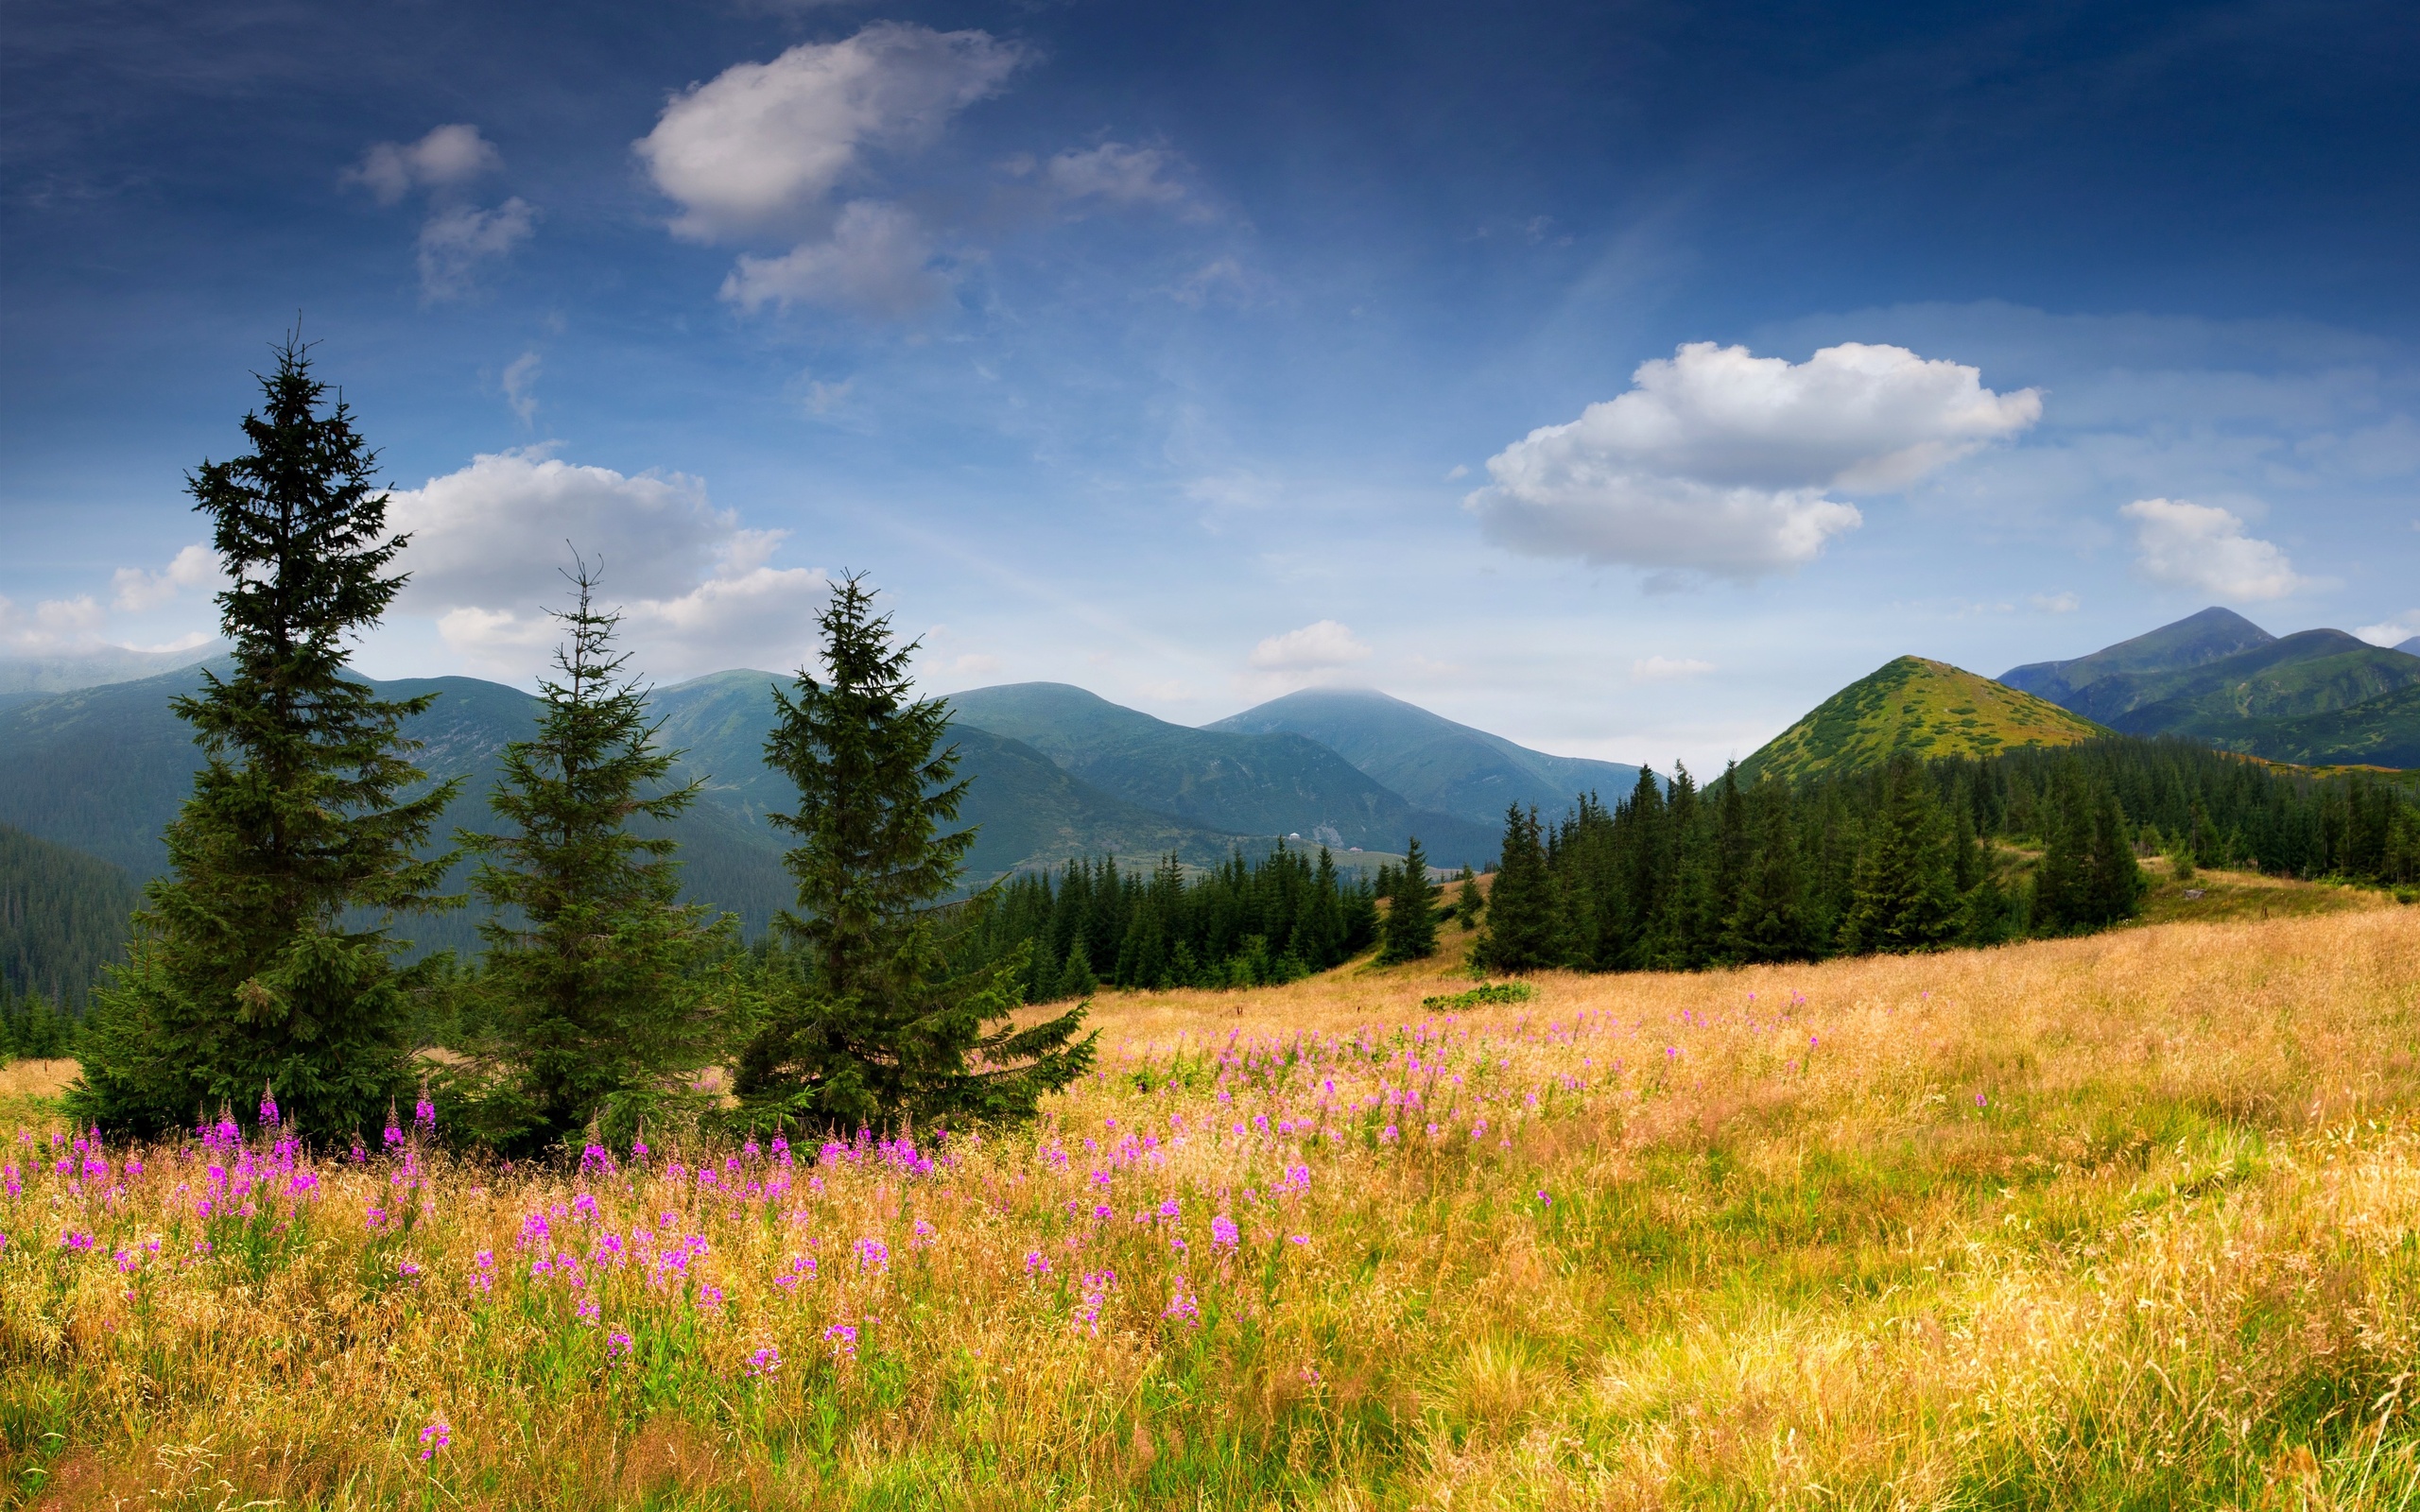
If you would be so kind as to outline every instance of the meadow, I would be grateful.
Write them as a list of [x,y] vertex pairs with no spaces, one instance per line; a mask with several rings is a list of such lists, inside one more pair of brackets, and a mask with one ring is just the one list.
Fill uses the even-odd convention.
[[1104,995],[1101,1069],[1028,1129],[987,1137],[739,1146],[667,1132],[561,1167],[509,1169],[448,1157],[406,1109],[361,1150],[215,1130],[147,1148],[97,1144],[59,1125],[35,1067],[0,1091],[0,1496],[61,1506],[1263,1507],[2361,1507],[2420,1506],[2420,910],[2357,898],[2243,901],[2270,885],[2204,874],[2211,917],[1984,951],[1681,975],[1535,977],[1526,1001],[1487,1001],[1452,961],[1340,971],[1265,991]]

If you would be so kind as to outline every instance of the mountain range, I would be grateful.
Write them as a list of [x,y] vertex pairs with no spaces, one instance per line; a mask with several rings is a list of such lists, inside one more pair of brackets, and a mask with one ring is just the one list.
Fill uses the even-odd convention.
[[[1033,682],[954,695],[952,738],[971,785],[959,818],[978,831],[968,859],[969,885],[1080,856],[1108,855],[1141,868],[1169,854],[1196,868],[1278,843],[1327,844],[1346,868],[1373,869],[1416,834],[1439,866],[1488,865],[1501,833],[1501,802],[1536,803],[1551,816],[1592,787],[1611,797],[1635,780],[1636,767],[1545,755],[1377,694],[1279,700],[1223,723],[1262,727],[1193,729],[1160,720],[1066,685]],[[163,674],[60,691],[24,688],[0,694],[0,825],[99,861],[138,882],[165,866],[162,833],[186,797],[199,755],[169,701],[200,686],[199,662]],[[794,894],[779,859],[786,842],[766,816],[786,811],[796,792],[762,761],[780,675],[738,669],[652,691],[663,744],[683,753],[675,777],[702,782],[701,799],[670,828],[681,841],[686,896],[738,914],[753,934]],[[438,696],[406,729],[431,778],[462,780],[438,833],[488,828],[487,799],[506,744],[529,735],[540,706],[527,692],[481,679],[447,677],[374,682],[383,697]],[[407,931],[423,948],[474,946],[476,921],[459,914],[415,920]],[[1441,802],[1432,808],[1409,799],[1373,771],[1400,775]],[[1357,755],[1288,727],[1308,721]]]

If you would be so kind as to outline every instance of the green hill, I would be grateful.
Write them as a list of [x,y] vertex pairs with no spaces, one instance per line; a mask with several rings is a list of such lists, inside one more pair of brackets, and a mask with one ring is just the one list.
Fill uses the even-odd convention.
[[2324,714],[2342,711],[2420,682],[2420,658],[2372,645],[2337,629],[2316,629],[2297,633],[2198,667],[2134,679],[2123,710],[2081,710],[2124,732],[2142,735],[2175,734],[2230,745],[2247,734],[2246,722]]
[[1501,844],[1501,818],[1481,821],[1418,807],[1318,741],[1292,732],[1253,732],[1178,726],[1110,702],[1078,687],[1056,683],[1021,683],[951,695],[956,720],[1030,746],[1086,784],[1211,831],[1264,836],[1296,833],[1309,843],[1400,853],[1407,836],[1416,834],[1440,866],[1486,865]]
[[2046,700],[1943,662],[1904,655],[1834,695],[1740,765],[1743,778],[1769,775],[1792,781],[1878,765],[1902,748],[1928,758],[1954,755],[1979,756],[2017,747],[2071,745],[2108,731]]
[[2075,659],[2029,664],[2010,669],[1996,680],[2103,722],[2139,704],[2167,695],[2145,690],[2168,685],[2159,681],[2237,654],[2273,644],[2277,637],[2224,608],[2213,607],[2157,629]]
[[90,855],[37,838],[12,827],[0,825],[0,1001],[37,992],[58,1004],[78,1005],[105,965],[122,958],[130,917],[140,901],[138,889],[121,868]]
[[2232,749],[2272,760],[2305,765],[2368,765],[2408,769],[2420,767],[2420,682],[2346,707],[2314,714],[2238,721],[2218,744]]
[[1306,689],[1268,702],[1203,728],[1214,731],[1299,734],[1336,751],[1366,775],[1414,805],[1499,829],[1507,805],[1535,806],[1549,819],[1571,808],[1580,795],[1594,792],[1609,799],[1630,791],[1639,776],[1637,765],[1550,755],[1456,722],[1372,689]]

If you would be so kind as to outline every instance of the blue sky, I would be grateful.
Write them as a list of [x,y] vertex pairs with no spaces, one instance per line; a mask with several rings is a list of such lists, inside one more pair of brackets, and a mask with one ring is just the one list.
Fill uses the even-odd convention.
[[1841,683],[1910,650],[1985,671],[2083,651],[2218,602],[2279,631],[2329,624],[2388,641],[2420,631],[2420,24],[2399,4],[1995,6],[879,5],[25,4],[1,61],[0,655],[174,644],[211,630],[210,571],[182,474],[230,451],[266,347],[296,318],[386,457],[417,581],[360,660],[374,674],[459,671],[525,682],[543,662],[564,537],[601,558],[644,667],[666,681],[725,666],[793,664],[827,574],[861,569],[886,590],[935,690],[1052,678],[1192,724],[1312,681],[1365,682],[1550,750],[1703,767],[1749,751]]

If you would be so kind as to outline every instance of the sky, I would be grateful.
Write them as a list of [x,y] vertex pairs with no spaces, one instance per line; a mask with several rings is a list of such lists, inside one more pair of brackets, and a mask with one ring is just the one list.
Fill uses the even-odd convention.
[[0,656],[205,644],[217,578],[184,476],[233,454],[271,346],[295,324],[380,453],[412,581],[356,658],[372,676],[467,674],[528,685],[544,666],[572,549],[598,562],[638,670],[665,684],[722,668],[800,665],[829,580],[862,572],[908,634],[929,692],[1049,679],[1192,725],[1310,684],[1370,685],[1548,751],[1705,770],[1750,752],[1834,689],[1907,652],[1983,671],[2080,654],[2219,603],[2277,632],[2331,625],[2386,644],[2420,631],[2420,22],[2399,2],[2187,5],[904,4],[711,0],[700,4],[18,0],[0,85]]

